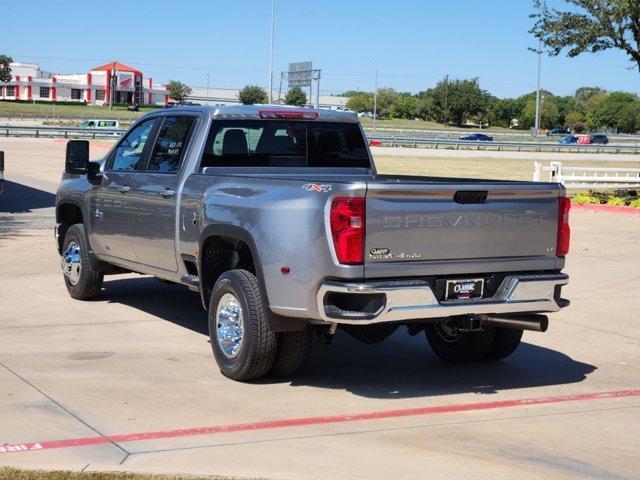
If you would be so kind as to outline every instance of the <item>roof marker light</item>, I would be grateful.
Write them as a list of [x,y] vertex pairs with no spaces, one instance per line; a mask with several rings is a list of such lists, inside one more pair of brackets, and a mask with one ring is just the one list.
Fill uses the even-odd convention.
[[318,112],[301,110],[260,110],[259,113],[260,117],[264,119],[279,119],[292,120],[297,119],[310,120],[314,120],[318,118]]

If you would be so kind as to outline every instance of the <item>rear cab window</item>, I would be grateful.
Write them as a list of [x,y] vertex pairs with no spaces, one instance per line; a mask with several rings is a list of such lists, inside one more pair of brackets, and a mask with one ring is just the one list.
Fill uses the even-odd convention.
[[274,120],[215,120],[212,125],[200,167],[325,167],[370,168],[371,164],[366,144],[358,124],[334,122]]

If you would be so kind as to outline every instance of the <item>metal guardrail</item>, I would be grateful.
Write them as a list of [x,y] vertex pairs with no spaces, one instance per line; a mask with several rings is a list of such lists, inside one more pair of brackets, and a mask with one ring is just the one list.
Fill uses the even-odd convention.
[[[495,137],[506,137],[510,139],[515,139],[527,141],[536,138],[531,132],[523,130],[507,131],[497,131],[474,129],[458,129],[454,128],[446,129],[432,129],[405,127],[377,126],[375,131],[371,125],[363,125],[363,128],[367,134],[375,136],[389,134],[389,135],[437,138],[442,138],[455,140],[461,135],[467,135],[476,133],[486,134]],[[610,140],[634,143],[640,143],[640,135],[628,134],[606,134]],[[537,136],[538,141],[556,142],[566,136],[566,134],[550,134]]]
[[2,125],[0,128],[0,134],[8,137],[12,135],[17,136],[54,137],[62,137],[66,138],[73,137],[89,137],[94,138],[103,137],[118,137],[124,133],[127,129],[103,129],[57,126],[42,126]]
[[[543,151],[560,152],[595,153],[617,153],[640,154],[640,145],[611,144],[607,145],[593,144],[567,144],[535,142],[475,141],[441,138],[376,135],[367,135],[368,141],[377,141],[384,145],[423,148],[445,148],[508,151],[532,151],[539,152]],[[47,126],[0,125],[0,135],[9,136],[59,137],[68,138],[72,137],[109,138],[118,137],[128,130],[124,129],[96,129],[61,126]]]
[[610,144],[605,145],[599,144],[563,144],[557,143],[524,141],[518,142],[496,141],[476,141],[440,138],[410,137],[379,135],[368,135],[367,140],[372,141],[379,141],[383,145],[397,146],[418,148],[418,147],[467,149],[484,150],[531,151],[540,152],[544,151],[559,152],[598,153],[625,153],[636,154],[640,153],[640,145]]
[[[622,188],[640,188],[640,168],[579,167],[573,166],[563,166],[561,162],[552,162],[547,166],[535,161],[534,166],[533,181],[539,182],[543,181],[558,182],[569,188],[617,189]],[[548,173],[547,181],[543,179],[544,173]]]

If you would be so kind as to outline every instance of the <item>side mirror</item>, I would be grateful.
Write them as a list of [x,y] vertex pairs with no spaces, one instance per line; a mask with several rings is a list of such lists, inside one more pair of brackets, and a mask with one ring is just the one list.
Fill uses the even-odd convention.
[[67,144],[66,149],[65,172],[69,174],[87,174],[89,170],[89,142],[86,140],[70,140]]

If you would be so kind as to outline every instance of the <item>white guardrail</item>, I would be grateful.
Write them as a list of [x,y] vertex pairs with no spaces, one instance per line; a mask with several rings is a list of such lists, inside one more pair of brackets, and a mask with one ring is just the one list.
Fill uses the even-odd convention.
[[[534,166],[533,181],[537,182],[544,181],[557,182],[568,188],[609,189],[630,188],[640,188],[640,168],[625,168],[589,167],[563,166],[561,162],[552,162],[547,166],[539,162],[535,162]],[[548,172],[548,176],[544,175]]]

